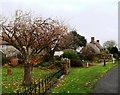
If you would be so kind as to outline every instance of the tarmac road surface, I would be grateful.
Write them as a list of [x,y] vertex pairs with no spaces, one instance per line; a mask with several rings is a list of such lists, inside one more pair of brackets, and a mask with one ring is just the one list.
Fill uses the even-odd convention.
[[[118,93],[119,92],[120,94],[120,87],[118,90],[119,85],[118,87],[118,65],[116,66],[109,71],[99,80],[98,80],[93,89],[93,92],[91,93]],[[119,75],[120,73],[120,64],[119,66]],[[120,82],[120,77],[119,80]]]

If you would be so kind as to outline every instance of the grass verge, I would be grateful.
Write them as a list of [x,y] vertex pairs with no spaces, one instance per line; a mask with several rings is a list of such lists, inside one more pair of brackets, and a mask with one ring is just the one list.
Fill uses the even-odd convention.
[[[2,93],[17,93],[17,90],[21,92],[21,90],[22,92],[25,86],[22,85],[23,76],[24,72],[23,73],[24,69],[25,68],[21,67],[10,68],[12,72],[12,74],[11,75],[7,75],[7,69],[9,68],[2,67],[2,82],[0,82],[0,85],[2,85]],[[38,68],[33,68],[32,74],[32,78],[33,82],[38,82],[38,80],[45,77],[45,76],[49,76],[48,75],[57,71],[56,69],[50,69],[42,70]]]
[[52,93],[90,93],[92,91],[93,87],[93,86],[96,82],[99,79],[109,70],[115,66],[116,64],[111,63],[113,62],[107,62],[106,66],[103,66],[103,62],[102,64],[98,64],[95,66],[94,66],[87,68],[71,68],[70,73],[63,78],[61,82],[57,84],[57,85],[52,91]]

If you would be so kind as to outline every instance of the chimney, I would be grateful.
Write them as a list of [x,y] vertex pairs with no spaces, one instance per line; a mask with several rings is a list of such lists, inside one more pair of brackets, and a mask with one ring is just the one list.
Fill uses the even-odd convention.
[[94,43],[94,37],[91,37],[91,42],[89,43]]
[[97,40],[98,43],[101,41]]

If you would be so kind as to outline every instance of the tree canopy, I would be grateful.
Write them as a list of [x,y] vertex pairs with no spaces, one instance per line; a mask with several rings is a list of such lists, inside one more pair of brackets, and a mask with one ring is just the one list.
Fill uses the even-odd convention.
[[50,18],[44,19],[43,20],[41,16],[39,17],[32,17],[31,13],[27,12],[24,12],[20,10],[18,10],[17,12],[16,10],[15,18],[12,18],[14,19],[10,21],[0,20],[0,26],[2,30],[2,40],[7,42],[9,44],[14,47],[18,50],[19,50],[22,56],[22,58],[24,62],[24,77],[23,84],[30,84],[32,82],[31,73],[32,69],[32,65],[31,60],[38,54],[46,48],[54,48],[54,47],[65,34],[68,30],[68,28],[57,20],[54,20]]
[[107,49],[113,47],[117,46],[116,45],[116,42],[113,40],[109,40],[111,41],[107,41],[103,43],[103,47]]
[[118,48],[116,47],[111,47],[113,48],[109,49],[110,53],[113,54],[117,54],[118,52]]
[[74,49],[75,50],[79,47],[86,46],[87,41],[84,36],[79,35],[77,32],[78,31],[71,31],[71,33],[70,31],[66,37],[63,42],[64,42],[64,45],[61,46],[65,49],[69,49],[67,48],[71,49]]

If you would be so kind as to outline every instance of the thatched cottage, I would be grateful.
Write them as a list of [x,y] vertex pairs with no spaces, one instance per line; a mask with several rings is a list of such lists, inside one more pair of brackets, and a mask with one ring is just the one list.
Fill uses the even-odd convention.
[[86,44],[86,46],[85,47],[81,49],[80,53],[83,54],[91,54],[89,53],[96,54],[100,54],[103,49],[103,48],[100,43],[99,39],[98,41],[97,39],[96,42],[94,37],[91,37],[91,42]]
[[6,63],[17,65],[18,63],[17,53],[18,55],[19,53],[19,51],[15,48],[13,46],[9,45],[4,41],[2,41],[1,37],[0,40],[0,49],[2,57],[3,57],[3,55],[7,58],[9,58],[9,62]]

